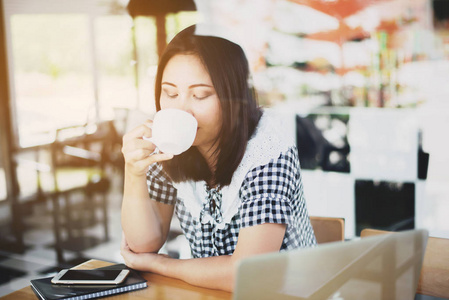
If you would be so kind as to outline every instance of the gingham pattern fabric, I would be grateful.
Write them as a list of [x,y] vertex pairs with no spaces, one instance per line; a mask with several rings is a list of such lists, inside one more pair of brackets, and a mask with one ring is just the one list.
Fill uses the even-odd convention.
[[[223,229],[216,228],[213,222],[205,223],[194,219],[181,199],[177,198],[177,192],[159,164],[152,165],[147,175],[147,181],[150,197],[154,200],[175,206],[175,212],[185,235],[190,245],[193,257],[205,257],[221,255],[230,255],[234,252],[237,242],[239,230],[246,227],[267,223],[288,224],[280,251],[312,246],[316,244],[314,233],[310,223],[304,197],[298,156],[296,147],[292,147],[286,153],[282,153],[277,159],[271,160],[268,164],[254,168],[245,177],[239,191],[241,202],[238,212]],[[219,190],[214,189],[207,191],[208,198],[204,202],[203,210],[209,210],[209,214],[215,218],[219,218],[222,215],[215,210],[220,210],[221,194]]]
[[221,209],[222,195],[218,189],[214,188],[210,189],[205,186],[207,197],[207,201],[204,202],[203,207],[200,214],[200,222],[203,223],[207,223],[207,217],[208,215],[212,216],[212,217],[216,223],[221,223],[223,220]]

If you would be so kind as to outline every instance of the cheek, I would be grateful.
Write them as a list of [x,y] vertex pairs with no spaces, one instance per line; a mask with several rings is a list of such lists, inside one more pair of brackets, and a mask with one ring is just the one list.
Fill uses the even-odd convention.
[[215,125],[217,128],[217,130],[220,130],[223,122],[222,119],[222,110],[220,105],[219,105],[215,107],[214,111],[214,115]]
[[203,107],[202,111],[197,111],[196,117],[197,117],[199,123],[201,123],[208,126],[210,130],[214,130],[217,127],[221,128],[222,119],[220,107],[215,105],[210,105],[207,107]]
[[173,104],[173,101],[170,101],[161,96],[160,101],[160,105],[161,109],[174,108],[175,108]]
[[222,116],[221,111],[217,111],[215,114],[213,126],[214,126],[216,132],[220,131],[220,130],[222,126]]

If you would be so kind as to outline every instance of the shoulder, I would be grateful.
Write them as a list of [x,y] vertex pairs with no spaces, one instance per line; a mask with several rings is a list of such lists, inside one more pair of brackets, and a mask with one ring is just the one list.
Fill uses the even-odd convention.
[[295,155],[296,147],[296,143],[294,137],[290,136],[283,128],[282,119],[274,114],[270,111],[264,110],[258,125],[252,137],[248,142],[245,153],[239,167],[239,169],[246,174],[250,170],[256,167],[265,165],[274,159],[279,159],[283,154],[288,156]]
[[274,195],[291,198],[295,192],[298,186],[300,177],[300,169],[298,156],[296,147],[292,146],[286,151],[279,154],[278,157],[271,159],[268,163],[254,167],[247,173],[243,181],[240,189],[240,193],[243,200],[251,198],[258,195]]
[[250,170],[245,178],[245,180],[253,179],[258,176],[260,172],[264,172],[271,175],[282,175],[282,173],[288,173],[289,176],[291,172],[292,173],[298,173],[300,168],[297,148],[294,145],[290,147],[284,152],[281,152],[278,156],[273,158],[265,164],[260,165],[255,167]]
[[250,145],[254,143],[255,144],[265,141],[281,143],[279,144],[283,145],[287,144],[289,146],[295,145],[295,141],[294,136],[291,136],[285,129],[285,119],[275,113],[269,109],[264,109],[261,117],[254,133],[248,143]]

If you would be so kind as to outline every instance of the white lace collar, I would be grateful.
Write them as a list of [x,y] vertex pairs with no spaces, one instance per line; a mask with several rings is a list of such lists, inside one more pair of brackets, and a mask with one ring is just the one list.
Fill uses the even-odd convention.
[[[221,208],[222,216],[222,222],[217,224],[211,216],[203,218],[203,222],[214,222],[217,229],[222,229],[228,224],[238,211],[241,201],[239,198],[239,190],[248,172],[256,167],[264,165],[268,163],[273,159],[278,158],[281,153],[285,153],[289,148],[295,145],[294,138],[286,135],[280,118],[274,116],[273,112],[265,109],[253,136],[249,141],[243,158],[239,166],[232,177],[231,184],[221,189],[222,197],[222,204]],[[177,190],[178,197],[182,200],[194,219],[198,221],[205,201],[207,197],[206,186],[206,181],[201,181],[197,182],[191,181],[174,183],[174,186]]]

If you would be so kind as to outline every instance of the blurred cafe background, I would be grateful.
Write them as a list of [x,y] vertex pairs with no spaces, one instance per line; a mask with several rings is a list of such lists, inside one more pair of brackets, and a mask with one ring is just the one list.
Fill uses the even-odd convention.
[[[252,72],[251,80],[258,93],[260,104],[283,117],[285,130],[297,139],[307,202],[310,215],[345,218],[345,239],[358,238],[361,230],[367,227],[394,231],[416,228],[427,228],[432,236],[449,238],[449,140],[449,0],[164,0],[0,0],[0,296],[28,285],[31,279],[92,258],[121,262],[119,247],[121,235],[120,214],[123,173],[123,161],[120,150],[122,134],[154,113],[153,86],[158,57],[170,39],[183,28],[199,22],[225,29],[219,33],[241,44],[248,56]],[[175,257],[188,257],[190,252],[175,223],[164,251]]]

